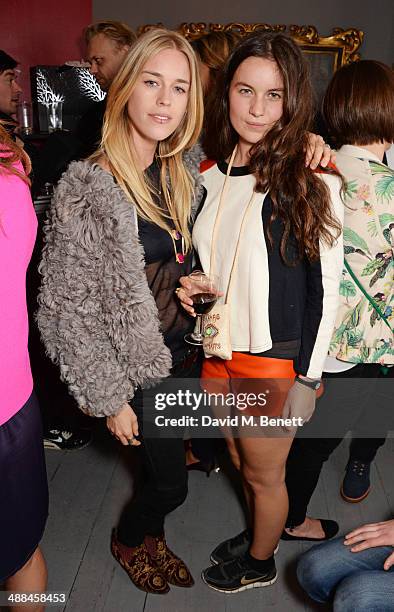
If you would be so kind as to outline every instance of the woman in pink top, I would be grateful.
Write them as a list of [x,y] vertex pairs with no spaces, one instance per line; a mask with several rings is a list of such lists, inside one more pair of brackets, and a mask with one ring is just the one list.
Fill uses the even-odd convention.
[[[26,302],[26,272],[35,242],[37,223],[30,195],[28,177],[30,163],[26,154],[10,138],[0,123],[0,488],[2,502],[0,506],[0,584],[5,583],[5,590],[20,592],[45,592],[47,576],[44,558],[38,547],[45,526],[48,510],[48,491],[42,437],[40,412],[34,393],[28,353],[28,322]],[[44,610],[39,604],[34,610]]]

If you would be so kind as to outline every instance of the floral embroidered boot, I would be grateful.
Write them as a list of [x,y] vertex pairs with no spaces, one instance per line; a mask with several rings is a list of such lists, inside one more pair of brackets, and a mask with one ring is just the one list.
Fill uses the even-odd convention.
[[122,544],[117,538],[116,532],[113,531],[111,541],[111,552],[115,558],[125,570],[136,587],[148,593],[157,594],[165,594],[169,592],[169,588],[168,583],[162,571],[152,559],[144,543],[136,547],[128,547]]
[[154,562],[156,566],[163,574],[168,582],[173,585],[181,587],[190,587],[194,585],[194,580],[188,568],[184,562],[167,547],[164,535],[159,537],[147,536],[145,537],[144,542],[153,562]]

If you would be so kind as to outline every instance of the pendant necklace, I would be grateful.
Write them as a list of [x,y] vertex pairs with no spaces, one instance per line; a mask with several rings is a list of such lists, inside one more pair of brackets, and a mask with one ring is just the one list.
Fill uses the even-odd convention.
[[[175,229],[168,231],[172,239],[176,263],[183,264],[185,260],[185,242],[182,234]],[[178,250],[177,242],[181,240],[181,250]]]
[[[175,229],[171,230],[167,230],[172,240],[176,263],[183,264],[185,260],[185,243],[184,238],[180,232]],[[152,185],[157,197],[159,202],[162,201],[162,187],[159,183],[158,187]],[[178,248],[178,244],[180,240],[180,251]]]

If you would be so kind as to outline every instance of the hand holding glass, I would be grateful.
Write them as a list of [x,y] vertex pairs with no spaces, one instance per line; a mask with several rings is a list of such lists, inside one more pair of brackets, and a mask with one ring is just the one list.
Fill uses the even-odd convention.
[[196,324],[193,332],[185,336],[185,342],[198,346],[202,346],[203,342],[202,327],[202,316],[208,313],[214,306],[219,296],[219,280],[217,276],[212,274],[207,274],[201,271],[195,271],[188,276],[191,286],[188,292],[188,296],[193,300],[193,307],[196,313]]

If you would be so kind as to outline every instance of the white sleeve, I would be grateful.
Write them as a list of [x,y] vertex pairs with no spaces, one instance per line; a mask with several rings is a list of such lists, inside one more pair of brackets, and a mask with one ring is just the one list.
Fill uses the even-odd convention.
[[[320,255],[321,275],[323,291],[322,314],[313,350],[310,359],[308,370],[306,375],[311,378],[320,378],[322,373],[324,364],[328,351],[335,323],[339,301],[339,288],[343,267],[344,252],[343,251],[343,235],[342,232],[332,247],[322,243],[320,245]],[[337,176],[326,174],[320,174],[321,179],[325,181],[329,189],[331,197],[332,210],[343,228],[344,216],[344,207],[341,195],[341,184],[340,180]]]

